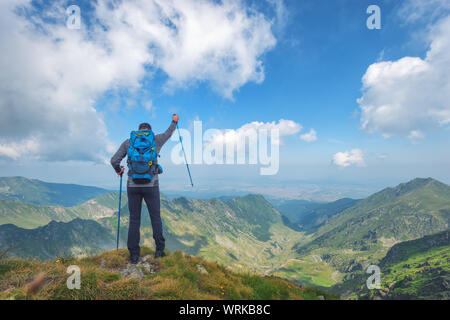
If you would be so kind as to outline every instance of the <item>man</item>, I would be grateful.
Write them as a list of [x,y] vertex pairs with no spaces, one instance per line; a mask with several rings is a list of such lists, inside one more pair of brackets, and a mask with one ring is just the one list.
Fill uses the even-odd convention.
[[[153,236],[156,246],[155,258],[164,257],[165,240],[163,236],[162,227],[162,223],[160,215],[160,198],[158,178],[157,172],[149,183],[141,184],[136,184],[133,180],[129,170],[127,185],[128,203],[130,216],[127,247],[130,253],[130,260],[132,264],[137,264],[140,256],[140,225],[142,202],[143,198],[145,200],[150,216],[153,232]],[[111,164],[120,177],[124,172],[124,167],[121,167],[120,164],[127,154],[130,144],[129,138],[123,142],[118,150],[111,159]],[[167,130],[163,133],[154,136],[157,154],[159,154],[161,148],[171,136],[175,130],[179,117],[175,113],[172,117],[172,122]],[[146,123],[139,124],[139,130],[151,130],[150,124]]]

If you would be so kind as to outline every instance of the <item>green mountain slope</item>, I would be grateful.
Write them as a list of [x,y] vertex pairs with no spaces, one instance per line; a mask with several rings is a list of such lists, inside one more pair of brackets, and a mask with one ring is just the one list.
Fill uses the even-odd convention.
[[390,248],[385,257],[380,261],[380,265],[383,269],[393,265],[406,260],[412,256],[428,252],[429,250],[450,245],[450,229],[436,234],[426,236],[422,238],[414,240],[407,241],[399,243]]
[[[295,253],[291,249],[304,235],[290,229],[283,224],[280,213],[263,197],[258,195],[249,195],[241,198],[200,200],[181,198],[170,200],[163,196],[161,198],[161,213],[167,249],[178,250],[205,257],[212,261],[217,261],[238,269],[246,270],[251,269],[263,273],[268,272],[278,266],[280,262],[294,257]],[[78,218],[95,220],[111,236],[115,236],[117,228],[117,193],[109,193],[88,201],[79,206],[73,207],[40,206],[21,202],[16,200],[0,200],[0,223],[11,223],[24,228],[32,228],[44,226],[52,220],[66,222]],[[147,209],[143,205],[141,224],[141,237],[143,245],[153,246],[152,229]],[[120,244],[126,247],[129,217],[125,194],[122,200]],[[34,253],[36,257],[48,256],[48,254],[39,252],[39,242],[46,242],[35,238]],[[10,235],[4,234],[4,239],[16,239],[13,230]],[[85,244],[87,250],[90,246],[88,234],[86,234]],[[30,233],[36,232],[33,228]]]
[[[287,263],[274,273],[293,279],[297,278],[305,283],[313,283],[320,286],[333,287],[345,296],[350,292],[356,292],[365,282],[358,283],[350,281],[372,264],[378,264],[392,246],[399,242],[415,239],[448,229],[450,216],[450,187],[440,182],[430,179],[416,179],[393,188],[387,188],[365,199],[359,201],[354,205],[331,218],[315,232],[303,238],[293,248],[298,254],[297,258]],[[353,287],[337,286],[342,281],[349,285],[353,283]],[[331,280],[335,281],[334,285]]]
[[[294,253],[291,249],[293,245],[301,239],[304,235],[290,229],[283,224],[280,213],[263,197],[258,195],[249,195],[227,200],[212,199],[208,200],[201,200],[181,198],[172,200],[162,199],[161,212],[169,246],[174,245],[173,249],[178,249],[207,258],[212,261],[217,261],[235,268],[245,269],[249,268],[261,272],[267,272],[279,265],[280,261],[294,257]],[[150,232],[145,238],[150,239]],[[144,220],[144,225],[148,225]]]
[[77,217],[73,215],[63,207],[57,207],[41,206],[23,202],[13,199],[4,199],[0,201],[0,224],[13,224],[19,227],[26,228],[35,228],[47,224],[51,221],[69,221]]
[[[14,199],[6,199],[0,200],[0,225],[5,224],[13,224],[22,228],[34,228],[45,225],[52,221],[67,222],[76,218],[89,219],[97,219],[112,216],[117,211],[118,197],[118,193],[107,193],[86,202],[78,206],[73,207],[49,206],[38,205],[24,202]],[[123,195],[124,201],[126,205],[126,195]]]
[[101,188],[84,186],[72,184],[49,183],[34,179],[29,179],[21,177],[0,177],[0,199],[16,199],[25,202],[42,205],[76,206],[88,200],[109,192],[110,191]]
[[[310,205],[308,209],[303,209],[301,205],[296,215],[293,214],[295,209],[291,207],[291,215],[286,217],[290,220],[284,222],[295,230],[302,231],[313,232],[326,223],[334,216],[355,205],[359,200],[344,198],[328,203],[319,203],[321,204],[314,203],[314,207]],[[286,216],[285,212],[282,207],[280,210],[282,214]]]
[[381,274],[381,289],[375,289],[369,290],[364,284],[368,276],[363,270],[354,273],[352,277],[332,289],[336,292],[343,292],[350,297],[362,299],[442,299],[446,300],[450,299],[450,229],[442,232],[414,240],[402,242],[395,245],[388,251],[386,255],[379,263]]
[[20,228],[11,224],[0,225],[0,251],[13,247],[11,251],[8,252],[8,256],[15,256],[45,259],[54,258],[60,255],[76,255],[97,253],[106,249],[110,249],[114,246],[115,240],[111,233],[96,222],[91,220],[83,220],[78,218],[66,223],[62,222],[51,222],[45,226],[30,230]]
[[[322,247],[347,248],[355,250],[366,251],[371,249],[389,246],[389,243],[414,239],[447,229],[450,221],[450,187],[438,181],[430,179],[416,179],[393,188],[387,188],[361,201],[334,217],[326,224],[318,230],[313,241],[309,244],[307,249]],[[305,248],[299,248],[300,253]]]
[[296,223],[303,215],[311,213],[315,209],[322,205],[324,203],[305,200],[287,200],[283,201],[277,201],[274,205],[279,211],[293,223]]

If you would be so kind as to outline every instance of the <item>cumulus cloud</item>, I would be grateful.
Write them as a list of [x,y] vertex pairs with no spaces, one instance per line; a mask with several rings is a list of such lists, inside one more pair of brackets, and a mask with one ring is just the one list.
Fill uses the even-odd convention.
[[271,22],[261,13],[245,8],[243,2],[236,0],[227,0],[220,3],[214,1],[198,0],[143,1],[123,2],[111,9],[111,1],[100,1],[97,10],[98,16],[103,24],[108,27],[106,37],[116,50],[122,50],[125,58],[129,58],[129,53],[132,52],[137,42],[142,44],[144,53],[146,47],[153,46],[151,65],[163,70],[169,76],[169,85],[176,87],[196,82],[206,81],[217,91],[226,97],[231,98],[234,91],[249,81],[259,83],[264,80],[264,68],[260,56],[275,45],[276,41],[271,31]]
[[[265,78],[261,56],[275,45],[276,41],[271,31],[271,23],[263,14],[246,8],[240,0],[229,0],[220,2],[201,0],[143,1],[118,1],[98,0],[94,6],[92,24],[82,24],[81,30],[71,30],[65,27],[65,8],[60,4],[55,4],[46,11],[30,15],[22,14],[33,7],[30,0],[1,0],[0,5],[2,16],[0,23],[0,113],[0,156],[18,159],[23,156],[49,160],[82,160],[95,161],[104,160],[106,155],[113,150],[102,115],[94,107],[98,98],[108,90],[125,89],[131,91],[138,90],[142,79],[158,69],[167,74],[168,86],[175,88],[197,82],[205,82],[222,95],[231,98],[234,91],[249,81],[260,82]],[[146,104],[145,109],[152,109],[152,104]],[[61,23],[48,23],[53,19]]]
[[405,57],[395,61],[385,61],[372,64],[367,70],[362,79],[363,85],[363,95],[358,101],[361,111],[361,128],[370,133],[380,133],[387,138],[394,135],[403,136],[414,136],[414,132],[425,132],[431,129],[444,126],[450,124],[450,15],[438,21],[431,29],[428,36],[430,40],[430,46],[425,58],[415,57]]
[[313,129],[311,129],[308,133],[302,134],[300,137],[301,140],[308,142],[313,142],[317,140],[317,134],[315,130]]
[[[244,125],[237,129],[221,130],[215,130],[207,144],[210,145],[216,145],[221,146],[226,144],[235,145],[238,149],[245,148],[245,143],[240,143],[246,141],[246,139],[253,138],[255,144],[257,140],[255,138],[259,131],[265,131],[270,137],[270,132],[277,129],[279,138],[296,134],[301,131],[302,127],[301,125],[291,120],[280,119],[278,122],[274,121],[270,122],[261,122],[255,121]],[[281,143],[281,139],[275,139],[273,143],[278,145]]]
[[[33,23],[23,16],[18,16],[15,11],[16,5],[28,5],[26,1],[15,2],[1,1],[0,6],[2,17],[0,24],[0,70],[0,144],[1,148],[0,155],[16,159],[22,155],[49,159],[55,156],[56,160],[75,159],[92,160],[96,150],[101,150],[103,145],[107,144],[105,127],[103,121],[92,106],[91,99],[95,98],[98,88],[105,89],[108,75],[97,67],[96,61],[101,59],[102,53],[96,47],[84,42],[80,34],[69,34],[67,28],[55,27],[50,34],[35,29],[33,24],[40,19],[34,16]],[[88,80],[90,72],[95,72],[91,84]],[[92,134],[91,142],[87,139]]]
[[12,146],[8,146],[0,145],[0,156],[2,156],[10,158],[16,160],[20,155],[18,151]]
[[362,150],[358,149],[353,149],[349,151],[339,152],[333,155],[333,163],[338,166],[344,167],[348,167],[353,165],[360,166],[365,166],[365,164]]

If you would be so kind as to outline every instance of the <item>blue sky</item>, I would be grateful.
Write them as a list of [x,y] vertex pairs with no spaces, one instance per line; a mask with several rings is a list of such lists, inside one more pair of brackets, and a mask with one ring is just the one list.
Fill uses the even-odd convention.
[[[166,129],[174,112],[180,114],[180,126],[191,130],[194,119],[202,120],[204,130],[210,128],[236,130],[254,121],[269,123],[285,119],[300,125],[303,130],[282,137],[279,173],[273,176],[259,176],[259,166],[191,165],[197,192],[255,191],[270,185],[272,196],[284,192],[295,197],[311,197],[309,189],[317,187],[336,196],[358,196],[417,177],[433,177],[450,184],[450,150],[449,146],[450,98],[444,91],[449,88],[448,51],[436,45],[449,35],[449,7],[447,1],[369,1],[351,0],[329,1],[273,1],[241,2],[219,2],[197,1],[201,13],[192,17],[202,31],[214,26],[200,14],[220,14],[221,8],[231,14],[244,17],[243,27],[230,26],[234,31],[248,34],[261,41],[253,42],[244,37],[235,42],[213,38],[214,45],[208,49],[223,60],[197,59],[195,55],[209,34],[199,31],[200,38],[190,42],[182,38],[190,36],[187,26],[179,25],[174,43],[182,48],[170,46],[161,38],[156,41],[141,32],[137,12],[149,16],[153,11],[138,2],[131,9],[118,6],[115,13],[127,12],[132,26],[126,30],[134,40],[123,46],[136,54],[136,61],[121,52],[121,45],[115,46],[114,30],[124,30],[113,22],[102,32],[97,31],[99,20],[111,17],[107,0],[104,9],[82,2],[70,2],[81,6],[82,30],[63,30],[65,3],[21,1],[28,14],[22,14],[11,4],[3,5],[12,11],[10,18],[16,25],[17,37],[23,36],[26,41],[41,37],[50,44],[63,38],[61,46],[49,49],[56,61],[66,54],[68,62],[90,60],[86,73],[73,69],[77,77],[65,76],[66,64],[49,62],[50,69],[62,74],[62,80],[49,89],[48,99],[61,113],[60,120],[42,119],[41,126],[20,137],[6,128],[0,132],[0,159],[3,163],[0,175],[22,175],[52,181],[77,183],[113,187],[117,181],[111,168],[93,155],[98,151],[106,159],[141,121],[150,122],[157,133]],[[46,99],[46,90],[41,96],[27,93],[27,100],[19,101],[2,91],[1,104],[13,100],[17,110],[27,107],[13,116],[7,106],[0,108],[9,124],[16,120],[19,127],[29,128],[31,121],[21,118],[23,113],[46,112],[48,105],[35,100]],[[177,143],[170,141],[162,151],[160,162],[166,170],[161,180],[163,190],[178,192],[187,190],[188,181],[184,166],[171,164],[170,151]],[[72,147],[56,156],[33,137],[54,137],[56,128],[71,126],[78,117],[84,122],[72,125],[83,133],[67,133],[68,141],[62,145]],[[381,30],[370,30],[366,27],[367,7],[375,3],[381,8]],[[53,75],[37,70],[29,86],[34,89],[55,80]],[[43,26],[44,32],[25,35],[21,28],[24,21]],[[19,42],[2,32],[0,41],[12,51],[21,49]],[[192,8],[174,1],[168,9],[182,15]],[[317,141],[306,142],[299,137],[313,129],[317,132]],[[63,82],[74,83],[73,95],[64,91]],[[13,149],[21,145],[30,146],[26,154],[15,153]],[[106,59],[105,66],[114,71],[94,70]],[[59,99],[72,102],[62,112]],[[18,58],[11,65],[11,78],[15,73],[14,63],[25,65]],[[163,32],[167,26],[155,24],[147,23]],[[265,68],[260,73],[255,67],[257,61]],[[368,81],[363,91],[363,77],[366,73]],[[56,145],[62,141],[50,139],[47,143]],[[33,58],[41,62],[38,49]],[[75,113],[76,106],[89,105]],[[83,49],[93,51],[83,57]],[[74,40],[75,46],[65,46]],[[96,132],[93,126],[104,128]],[[149,42],[141,47],[139,41]],[[23,86],[12,92],[19,93]]]

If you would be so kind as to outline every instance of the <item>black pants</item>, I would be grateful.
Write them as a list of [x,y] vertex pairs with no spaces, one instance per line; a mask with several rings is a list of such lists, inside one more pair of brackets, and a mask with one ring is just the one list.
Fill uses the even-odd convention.
[[141,218],[142,200],[144,199],[146,203],[150,216],[153,232],[153,237],[155,241],[157,250],[164,250],[165,246],[165,241],[162,230],[162,223],[160,215],[160,199],[159,186],[152,187],[128,187],[127,189],[129,210],[130,214],[128,237],[128,241],[127,245],[131,255],[140,255],[140,226]]

